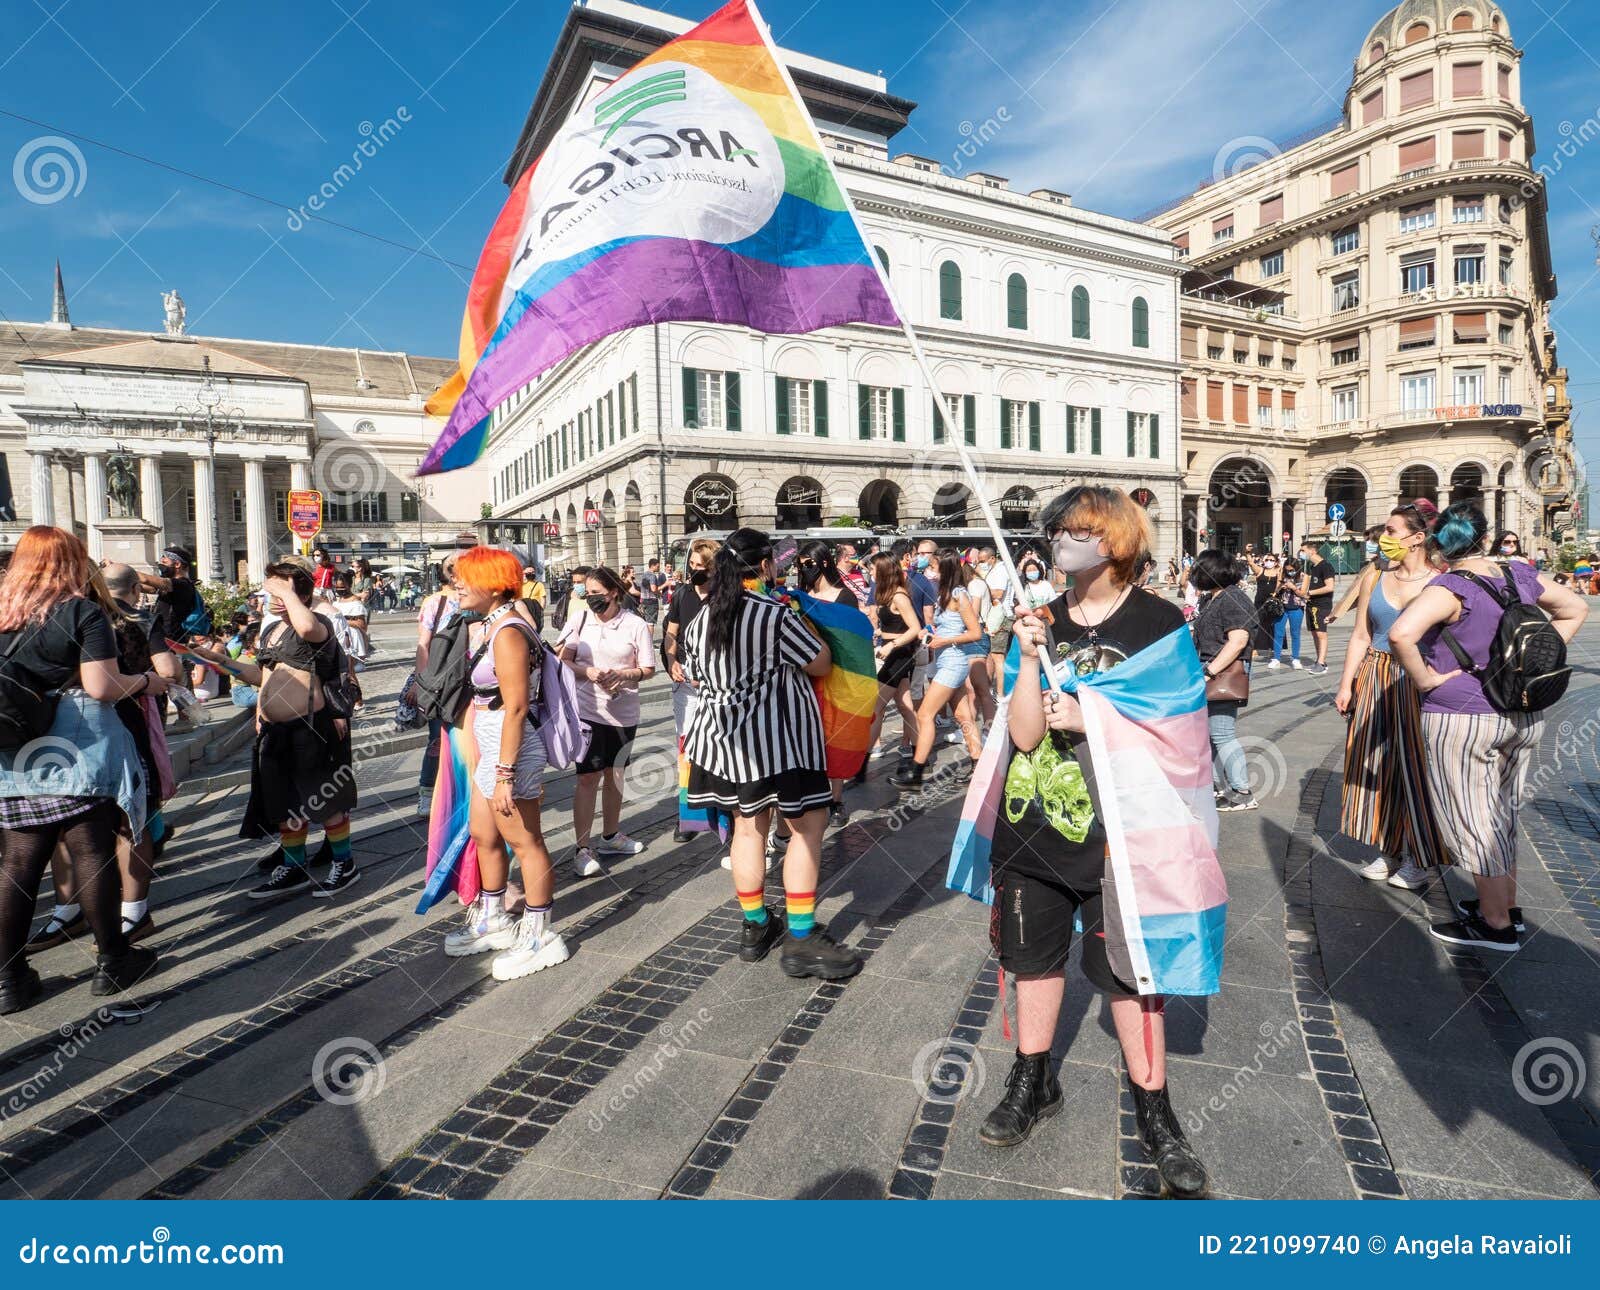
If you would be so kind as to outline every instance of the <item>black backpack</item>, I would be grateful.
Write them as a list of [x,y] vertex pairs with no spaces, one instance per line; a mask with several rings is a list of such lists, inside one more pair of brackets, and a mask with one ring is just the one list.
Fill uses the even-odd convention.
[[1463,670],[1480,681],[1486,699],[1497,711],[1530,713],[1542,711],[1559,701],[1569,685],[1572,670],[1567,664],[1566,643],[1538,605],[1523,600],[1509,565],[1506,571],[1504,596],[1484,579],[1467,571],[1457,571],[1487,593],[1503,611],[1484,666],[1476,667],[1448,628],[1442,630],[1442,637]]
[[414,682],[415,706],[424,718],[454,724],[461,718],[471,697],[469,676],[483,654],[483,648],[469,653],[467,638],[469,622],[478,621],[478,616],[458,613],[448,625],[434,632],[429,643],[427,661]]
[[29,637],[28,632],[19,632],[13,642],[0,657],[0,749],[13,751],[48,733],[53,723],[58,696],[50,692],[17,662],[13,655]]

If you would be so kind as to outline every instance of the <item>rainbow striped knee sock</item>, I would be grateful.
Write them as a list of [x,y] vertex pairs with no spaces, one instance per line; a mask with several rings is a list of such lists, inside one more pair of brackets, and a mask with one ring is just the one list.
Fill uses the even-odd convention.
[[809,935],[814,926],[815,892],[786,892],[787,927],[790,934],[797,938],[803,938]]
[[325,833],[334,863],[347,863],[351,856],[351,822],[347,816],[340,824],[326,826]]
[[280,829],[280,842],[286,863],[292,867],[302,869],[306,868],[306,843],[310,825],[303,824],[294,829],[286,827]]
[[757,925],[765,925],[769,916],[764,903],[764,891],[759,887],[752,892],[735,891],[746,920]]

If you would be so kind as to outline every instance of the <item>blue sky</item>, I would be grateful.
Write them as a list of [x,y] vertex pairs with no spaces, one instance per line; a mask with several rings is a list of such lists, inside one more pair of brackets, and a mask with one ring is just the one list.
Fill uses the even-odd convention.
[[[62,128],[271,199],[265,203],[80,142],[67,197],[48,202],[0,200],[0,311],[13,320],[48,316],[52,261],[62,259],[75,323],[155,328],[163,289],[180,289],[193,332],[451,354],[470,268],[505,192],[499,180],[567,8],[556,0],[277,0],[146,7],[121,0],[0,0],[0,108],[41,124],[0,116],[0,161],[43,163],[44,139]],[[782,44],[887,75],[892,90],[921,104],[895,146],[948,161],[972,131],[993,136],[973,165],[1010,176],[1015,186],[1062,188],[1085,207],[1136,217],[1267,140],[1282,141],[1337,116],[1357,45],[1386,5],[1272,0],[1122,0],[1113,4],[1018,0],[765,0],[763,11]],[[1553,314],[1577,404],[1580,448],[1600,462],[1600,298],[1591,228],[1600,224],[1600,139],[1574,148],[1582,124],[1600,116],[1600,9],[1585,0],[1510,0],[1502,6],[1524,58],[1523,88],[1543,162],[1572,134],[1550,188],[1550,237],[1561,289]],[[374,154],[324,208],[325,215],[401,246],[289,218],[365,142]],[[696,19],[716,0],[657,0],[656,7]]]

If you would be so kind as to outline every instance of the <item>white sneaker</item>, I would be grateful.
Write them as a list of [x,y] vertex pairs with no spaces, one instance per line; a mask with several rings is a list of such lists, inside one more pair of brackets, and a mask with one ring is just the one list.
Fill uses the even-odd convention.
[[599,861],[594,850],[590,847],[581,847],[576,850],[573,862],[574,871],[578,877],[585,878],[599,875],[604,872],[604,868]]
[[1370,880],[1382,882],[1387,880],[1395,872],[1397,867],[1392,859],[1380,853],[1373,861],[1363,867],[1358,871],[1362,877]]
[[646,849],[644,844],[632,839],[620,830],[608,840],[603,837],[595,843],[594,848],[596,856],[633,856],[641,853]]
[[879,744],[874,747],[869,755],[869,761],[875,761],[898,754],[898,745]]
[[416,805],[416,815],[420,817],[428,817],[431,812],[431,795],[424,789],[418,793]]
[[1409,890],[1418,890],[1426,886],[1432,881],[1433,873],[1418,866],[1408,857],[1398,869],[1387,880],[1389,886]]
[[1290,665],[1293,670],[1302,670],[1303,665],[1300,659],[1296,658],[1292,660]]
[[1283,666],[1278,659],[1275,658],[1267,663],[1267,670],[1274,670],[1279,669]]
[[[771,872],[776,862],[776,853],[769,848],[765,855],[765,868],[767,872]],[[728,871],[732,870],[731,853],[727,853],[721,857],[719,864],[722,869]]]
[[943,735],[943,742],[950,745],[956,745],[964,743],[965,737],[963,733],[958,729],[954,729]]
[[452,957],[466,957],[492,950],[505,950],[513,944],[518,921],[502,909],[491,915],[486,914],[483,900],[479,898],[468,907],[463,926],[447,934],[444,944],[445,955]]
[[542,934],[533,934],[531,920],[523,917],[516,928],[514,944],[494,959],[492,965],[492,977],[498,981],[508,981],[520,978],[566,961],[570,954],[562,937],[547,928]]

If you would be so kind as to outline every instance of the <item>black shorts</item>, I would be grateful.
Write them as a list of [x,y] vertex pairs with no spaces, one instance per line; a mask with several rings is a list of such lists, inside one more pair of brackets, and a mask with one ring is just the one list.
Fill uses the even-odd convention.
[[1073,939],[1075,920],[1082,923],[1082,966],[1085,976],[1097,989],[1114,996],[1136,997],[1138,991],[1115,975],[1108,959],[1102,922],[1103,898],[1100,890],[1085,891],[1030,875],[1009,871],[1000,876],[996,895],[1001,966],[1014,976],[1040,976],[1064,970]]
[[575,770],[577,774],[593,774],[614,768],[622,759],[625,751],[633,742],[637,727],[620,727],[597,722],[591,724],[591,738],[589,747],[583,758],[576,763]]
[[1327,617],[1332,608],[1332,598],[1328,596],[1321,596],[1308,599],[1306,610],[1306,628],[1313,633],[1328,631]]

